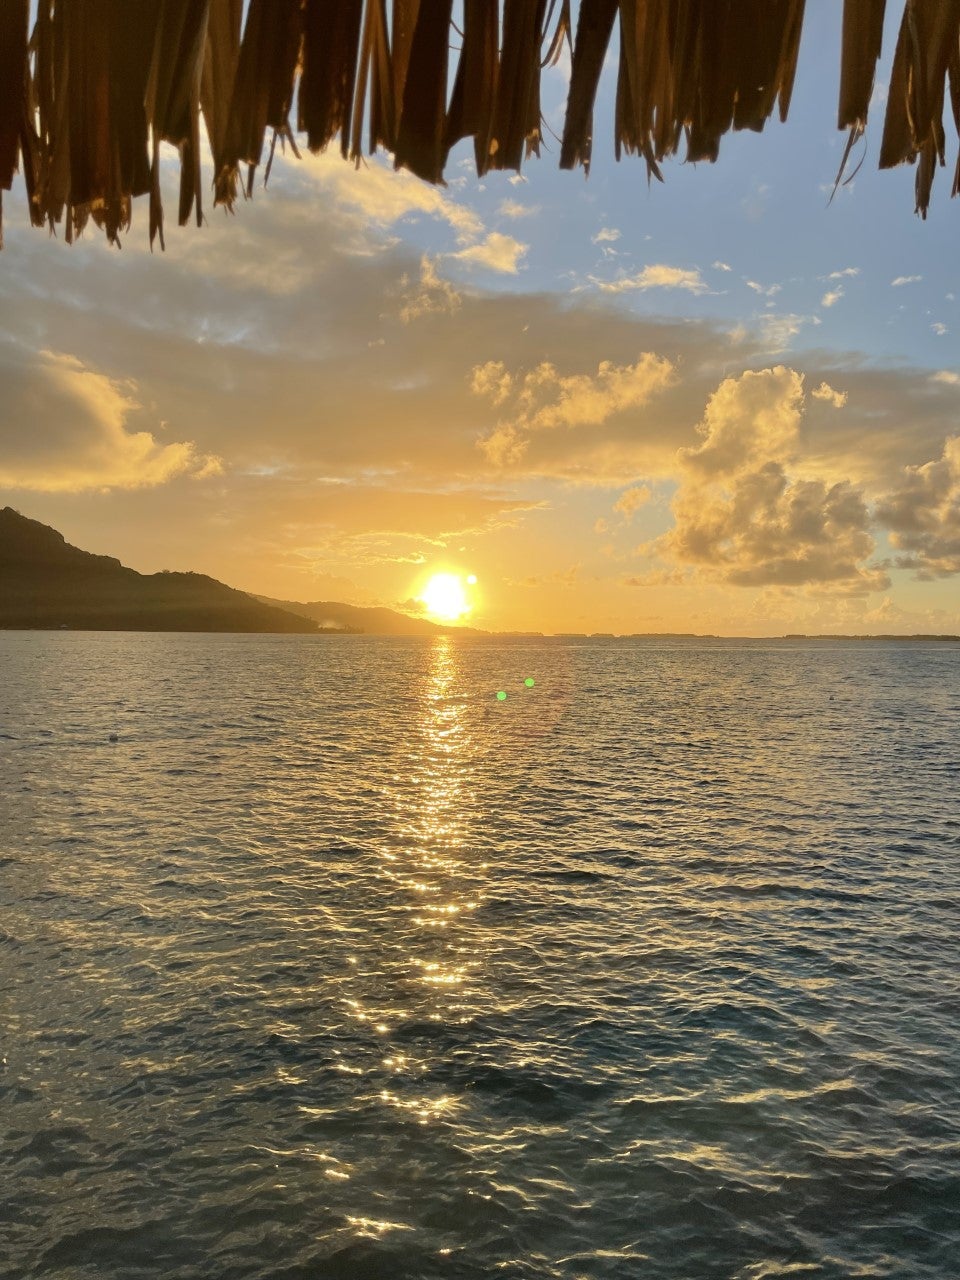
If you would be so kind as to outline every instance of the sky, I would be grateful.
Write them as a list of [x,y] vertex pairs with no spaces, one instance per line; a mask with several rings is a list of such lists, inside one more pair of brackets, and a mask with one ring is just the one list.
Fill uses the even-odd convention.
[[[22,189],[4,201],[5,245],[0,261],[0,503],[58,528],[70,542],[142,570],[192,569],[269,597],[384,605],[429,615],[422,597],[434,574],[457,574],[471,606],[462,621],[491,630],[782,634],[786,632],[960,632],[960,267],[956,249],[960,203],[949,199],[956,142],[935,182],[929,219],[914,216],[913,171],[875,169],[898,13],[890,14],[861,168],[830,200],[846,137],[836,130],[840,5],[812,0],[807,16],[789,122],[724,138],[717,165],[666,163],[663,184],[648,184],[642,161],[612,158],[613,58],[600,86],[590,176],[556,167],[569,60],[544,73],[544,150],[517,174],[476,177],[468,147],[452,154],[446,187],[434,188],[375,159],[358,171],[335,154],[277,159],[268,186],[230,215],[210,208],[205,227],[168,228],[166,253],[149,252],[147,207],[139,201],[121,251],[107,246],[93,227],[73,247],[29,227]],[[168,223],[177,206],[171,160]]]

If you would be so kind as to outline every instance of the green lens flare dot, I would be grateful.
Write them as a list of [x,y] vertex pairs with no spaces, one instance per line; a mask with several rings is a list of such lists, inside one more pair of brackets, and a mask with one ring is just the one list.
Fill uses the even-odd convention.
[[532,677],[527,677],[524,682],[526,687],[531,688],[535,686],[535,681]]
[[501,690],[496,693],[497,700],[502,701],[506,700],[507,696],[506,692]]

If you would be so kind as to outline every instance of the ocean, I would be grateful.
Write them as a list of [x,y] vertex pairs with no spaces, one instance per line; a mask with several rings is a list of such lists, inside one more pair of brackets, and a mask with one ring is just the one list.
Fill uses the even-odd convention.
[[0,1275],[6,1280],[240,1280],[512,1278],[723,1280],[874,1277],[957,1279],[960,1264],[960,644],[803,641],[421,639],[0,632]]

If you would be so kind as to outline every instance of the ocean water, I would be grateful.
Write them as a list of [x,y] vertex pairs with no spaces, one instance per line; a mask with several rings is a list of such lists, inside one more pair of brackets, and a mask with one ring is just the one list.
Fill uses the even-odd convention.
[[491,641],[0,632],[0,1277],[67,1280],[277,1280],[466,1277],[764,1280],[780,1277],[957,1278],[960,1265],[960,646],[934,643]]

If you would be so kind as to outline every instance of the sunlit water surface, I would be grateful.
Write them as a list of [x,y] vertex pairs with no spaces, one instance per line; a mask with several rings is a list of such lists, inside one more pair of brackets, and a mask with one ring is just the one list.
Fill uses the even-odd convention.
[[65,1280],[505,1277],[956,1278],[960,1270],[960,645],[930,644],[539,642],[0,633],[0,956],[4,1040],[0,1090],[0,1276]]

